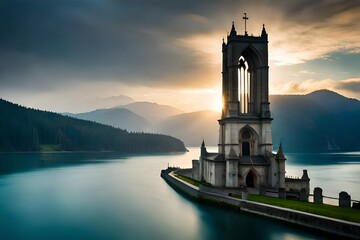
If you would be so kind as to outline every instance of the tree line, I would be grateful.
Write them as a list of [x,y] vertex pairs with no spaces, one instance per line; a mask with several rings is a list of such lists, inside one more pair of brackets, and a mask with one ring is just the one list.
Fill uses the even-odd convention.
[[173,137],[159,134],[145,133],[136,133],[89,121],[81,120],[51,112],[37,110],[25,107],[0,99],[0,151],[39,151],[45,149],[50,146],[50,149],[61,151],[114,151],[126,153],[151,153],[174,152],[184,152],[186,149],[182,141]]

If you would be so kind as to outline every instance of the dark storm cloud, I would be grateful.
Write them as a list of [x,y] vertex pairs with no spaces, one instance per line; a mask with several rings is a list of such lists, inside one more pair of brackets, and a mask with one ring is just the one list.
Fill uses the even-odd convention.
[[241,13],[250,8],[255,15],[257,11],[270,11],[274,14],[280,14],[293,21],[321,21],[341,12],[358,6],[357,1],[256,1],[252,2],[236,1],[180,1],[158,0],[151,1],[143,0],[32,0],[5,0],[0,2],[0,86],[44,88],[57,86],[71,80],[106,81],[110,80],[139,83],[147,85],[176,85],[190,83],[192,79],[184,77],[206,70],[206,66],[201,65],[201,57],[188,48],[175,44],[176,39],[199,33],[205,34],[220,30],[226,32],[231,20],[235,17],[241,18]]
[[336,85],[338,89],[350,91],[351,92],[360,93],[360,78],[356,79],[351,79],[346,81],[340,82],[339,81]]
[[318,22],[316,21],[322,22],[340,13],[342,13],[355,8],[359,8],[359,1],[355,0],[315,0],[289,1],[275,0],[271,0],[270,2],[275,9],[279,9],[282,13],[285,20],[289,20],[310,23]]
[[32,83],[37,81],[42,84],[47,81],[62,79],[85,79],[89,80],[108,79],[121,79],[125,81],[129,79],[143,81],[150,78],[154,81],[179,70],[186,68],[190,71],[194,70],[186,59],[188,56],[171,45],[172,37],[183,34],[191,34],[199,26],[191,25],[182,25],[174,20],[189,11],[179,4],[166,5],[167,1],[156,3],[145,1],[20,1],[2,1],[0,7],[1,36],[0,45],[0,62],[1,84],[25,84],[28,80]]

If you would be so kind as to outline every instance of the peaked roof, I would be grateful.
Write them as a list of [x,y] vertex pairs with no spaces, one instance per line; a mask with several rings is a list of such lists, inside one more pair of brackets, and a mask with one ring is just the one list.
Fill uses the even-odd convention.
[[279,159],[286,159],[283,153],[282,146],[282,144],[280,143],[278,151],[276,154],[276,158]]

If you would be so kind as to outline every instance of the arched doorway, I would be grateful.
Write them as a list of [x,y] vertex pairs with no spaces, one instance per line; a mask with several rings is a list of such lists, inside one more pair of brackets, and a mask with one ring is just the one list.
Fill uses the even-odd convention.
[[255,184],[256,176],[252,170],[250,170],[247,175],[246,180],[246,186],[250,188],[254,188],[255,186]]

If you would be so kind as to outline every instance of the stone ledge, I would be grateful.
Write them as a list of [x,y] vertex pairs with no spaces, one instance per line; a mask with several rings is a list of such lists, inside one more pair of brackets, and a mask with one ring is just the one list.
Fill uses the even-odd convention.
[[294,210],[271,205],[235,198],[211,192],[205,191],[182,180],[176,177],[173,172],[166,174],[162,174],[162,176],[169,184],[171,186],[181,191],[187,195],[197,200],[205,200],[216,203],[223,204],[233,207],[245,212],[253,213],[283,221],[289,222],[336,235],[342,237],[360,239],[360,224],[346,221]]

